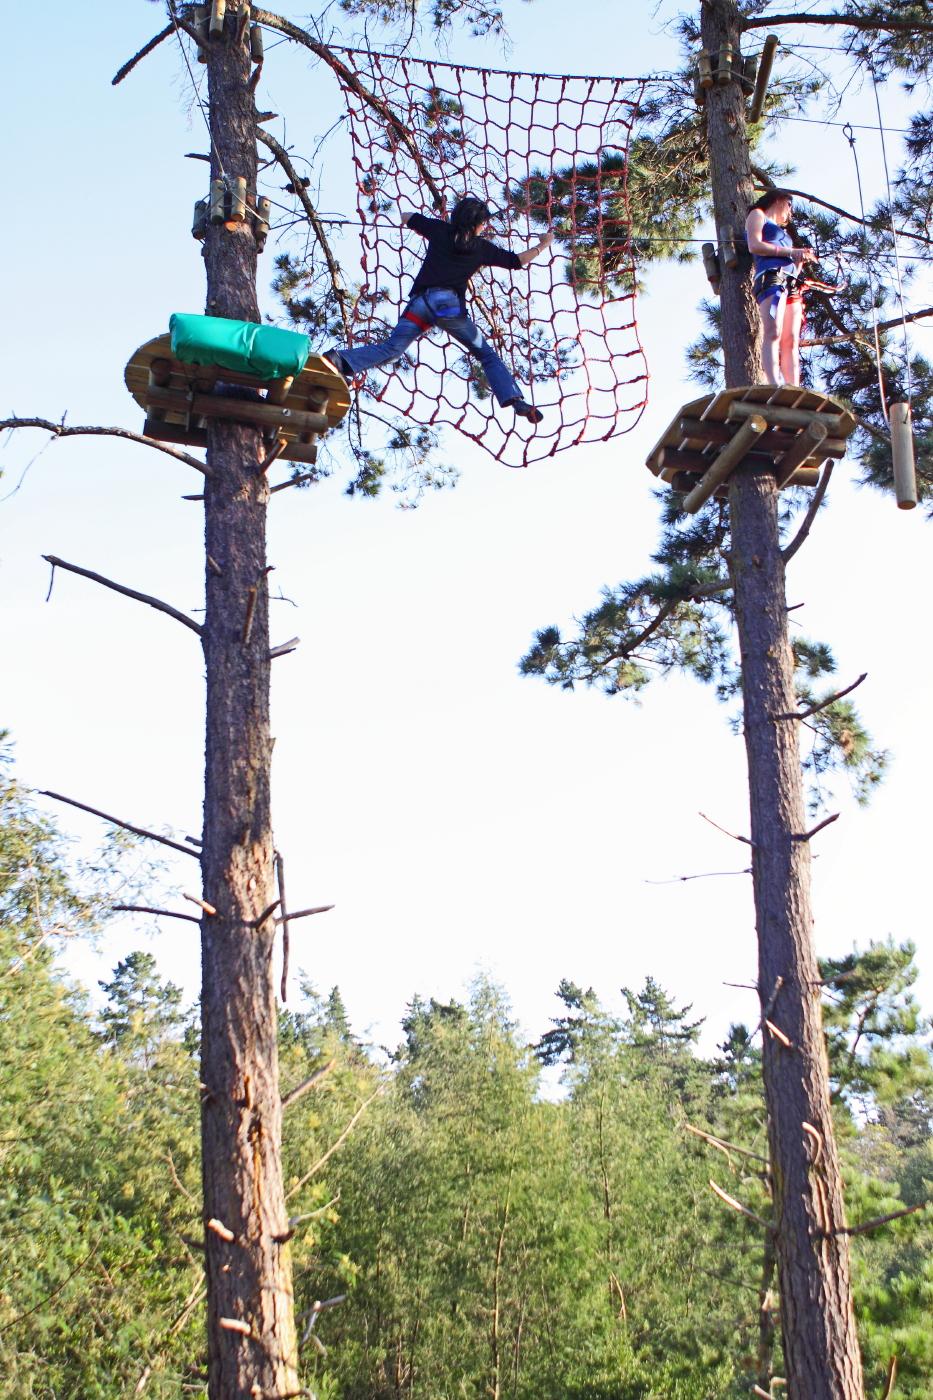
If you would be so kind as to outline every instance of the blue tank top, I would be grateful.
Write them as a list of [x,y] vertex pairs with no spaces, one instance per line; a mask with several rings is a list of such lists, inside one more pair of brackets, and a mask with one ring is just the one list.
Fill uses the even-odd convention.
[[[791,237],[787,230],[767,220],[763,224],[761,235],[762,241],[790,250],[794,246]],[[793,269],[794,264],[792,258],[773,255],[756,255],[754,257],[754,277],[758,276],[765,271],[779,269]]]

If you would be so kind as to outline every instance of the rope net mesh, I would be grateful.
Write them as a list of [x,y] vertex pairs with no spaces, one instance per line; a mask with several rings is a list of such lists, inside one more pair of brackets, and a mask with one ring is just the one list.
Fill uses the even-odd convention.
[[610,438],[634,428],[646,404],[647,367],[635,316],[636,272],[631,252],[627,181],[627,148],[645,84],[639,80],[552,76],[484,70],[355,50],[345,56],[362,89],[344,83],[352,142],[362,243],[363,288],[354,312],[351,345],[382,340],[396,323],[427,245],[420,236],[399,226],[399,212],[423,211],[444,217],[467,192],[484,200],[494,212],[487,236],[516,252],[535,244],[548,227],[556,242],[522,272],[482,269],[472,280],[467,311],[517,378],[524,395],[545,413],[537,429],[495,403],[478,362],[438,328],[421,337],[402,361],[371,373],[366,386],[380,401],[422,425],[452,425],[508,466],[520,467],[570,447]]

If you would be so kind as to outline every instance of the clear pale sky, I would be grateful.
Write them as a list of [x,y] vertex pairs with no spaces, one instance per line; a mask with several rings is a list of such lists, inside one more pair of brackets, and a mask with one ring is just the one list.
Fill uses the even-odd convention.
[[[657,505],[643,457],[680,405],[699,395],[682,363],[706,286],[700,267],[652,269],[638,312],[652,378],[648,411],[633,434],[514,473],[452,436],[447,449],[462,471],[461,483],[412,511],[342,496],[340,480],[275,496],[270,513],[271,584],[293,601],[273,604],[273,643],[299,633],[302,647],[273,667],[275,825],[293,904],[335,903],[335,912],[295,927],[292,958],[323,991],[339,982],[357,1031],[391,1044],[411,996],[459,997],[478,969],[503,982],[528,1033],[544,1030],[561,976],[592,985],[610,1005],[650,974],[708,1018],[707,1047],[754,1010],[754,996],[722,984],[755,980],[755,946],[750,881],[739,874],[680,883],[676,876],[741,869],[746,851],[700,819],[701,810],[733,832],[747,830],[744,749],[711,694],[677,677],[653,685],[639,704],[518,679],[515,666],[538,626],[569,623],[597,600],[600,588],[644,571],[657,537]],[[8,14],[4,126],[19,133],[6,161],[3,412],[141,429],[142,416],[122,385],[123,364],[137,345],[166,328],[172,310],[203,310],[203,271],[189,223],[205,167],[182,156],[204,148],[205,133],[177,47],[167,42],[116,90],[109,78],[164,22],[159,6],[101,0],[94,6],[19,7]],[[43,553],[55,553],[193,612],[203,600],[200,506],[179,499],[199,486],[195,474],[152,450],[102,438],[56,443],[31,462],[47,438],[27,433],[3,447],[0,512],[4,677],[0,722],[13,732],[19,777],[161,830],[200,831],[203,710],[202,660],[196,638],[168,619],[76,577],[59,574],[49,605]],[[835,954],[890,934],[918,942],[924,1006],[933,1008],[933,955],[927,886],[930,523],[852,485],[852,469],[840,464],[818,528],[789,570],[789,599],[807,633],[834,645],[842,685],[869,671],[857,699],[877,741],[893,750],[892,773],[868,810],[857,809],[844,785],[831,807],[843,816],[814,843],[818,950]],[[640,73],[677,66],[677,40],[662,27],[675,11],[579,0],[570,23],[563,2],[506,3],[511,48],[451,34],[444,57],[531,70]],[[269,44],[258,102],[287,116],[286,140],[307,155],[342,110],[337,87],[299,53]],[[92,987],[132,948],[151,948],[164,972],[196,996],[199,976],[196,926],[163,919],[159,926],[116,919],[97,947],[71,948],[70,967]],[[839,129],[788,122],[772,152],[795,166],[794,184],[857,208],[852,157]],[[321,209],[353,216],[344,146],[326,147],[314,170]],[[876,134],[857,132],[867,201],[884,194]],[[84,846],[100,833],[100,824],[58,807],[54,818]],[[873,121],[871,92],[848,90],[838,120]],[[271,243],[261,263],[261,304],[273,313]],[[894,87],[882,94],[887,121],[903,126],[904,101]],[[191,890],[197,866],[179,859],[178,887]],[[341,247],[349,267],[357,262],[352,229]],[[805,51],[813,63],[837,62],[828,51]],[[427,32],[415,51],[434,52]]]

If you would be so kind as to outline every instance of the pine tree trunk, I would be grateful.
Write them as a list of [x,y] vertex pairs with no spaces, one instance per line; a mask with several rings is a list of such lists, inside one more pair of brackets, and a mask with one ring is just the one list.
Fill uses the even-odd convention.
[[[796,710],[784,582],[777,523],[777,491],[773,472],[758,469],[734,473],[730,490],[733,579],[742,671],[745,733],[750,790],[753,881],[759,951],[759,992],[764,1013],[790,1041],[789,1047],[763,1026],[763,1071],[767,1108],[783,1345],[789,1400],[863,1400],[863,1382],[851,1295],[847,1236],[836,1233],[845,1225],[841,1177],[831,1118],[827,1055],[822,1031],[819,976],[812,938],[809,845],[798,837],[807,830],[796,722],[774,718]],[[735,81],[709,91],[706,106],[716,226],[733,227],[738,243],[753,196],[743,94]],[[758,317],[746,268],[722,271],[722,331],[727,387],[760,382]],[[736,0],[702,0],[703,46],[716,53],[726,41],[739,51],[740,29]]]
[[[279,1400],[299,1393],[291,1272],[285,1239],[288,1229],[281,1168],[281,1119],[273,965],[274,916],[256,928],[253,921],[273,902],[273,847],[270,810],[269,653],[266,542],[267,480],[258,467],[263,452],[260,432],[250,427],[210,418],[208,429],[208,477],[205,490],[206,608],[203,643],[206,669],[206,773],[202,861],[204,897],[218,912],[202,922],[202,1139],[208,1317],[209,1392],[213,1400]],[[236,15],[228,4],[227,34],[211,44],[208,66],[213,178],[245,176],[250,191],[256,188],[255,113],[247,45],[236,42]],[[210,227],[205,244],[208,314],[258,322],[256,246],[249,221],[232,228]]]

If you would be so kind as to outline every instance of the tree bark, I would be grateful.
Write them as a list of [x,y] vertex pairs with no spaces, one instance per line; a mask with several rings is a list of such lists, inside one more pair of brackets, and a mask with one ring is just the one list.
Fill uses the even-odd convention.
[[[827,1058],[822,1030],[819,977],[812,937],[809,846],[800,836],[806,828],[797,728],[795,722],[773,718],[796,710],[782,558],[778,539],[776,477],[765,467],[736,471],[730,481],[731,561],[742,672],[745,735],[750,789],[753,883],[759,951],[759,989],[764,1019],[771,1019],[790,1041],[789,1047],[763,1027],[763,1071],[768,1118],[781,1322],[789,1400],[863,1400],[863,1380],[852,1304],[847,1239],[837,1232],[845,1225],[842,1186],[831,1115]],[[735,81],[707,92],[706,113],[716,226],[733,228],[738,246],[744,246],[744,219],[753,196],[743,93]],[[746,265],[722,270],[722,333],[727,387],[761,382],[758,318]],[[738,53],[741,33],[736,0],[702,0],[701,17],[703,47],[715,53],[727,41]]]
[[[274,919],[257,928],[252,923],[274,900],[270,784],[268,591],[266,581],[266,514],[270,487],[259,466],[263,448],[258,428],[210,418],[207,429],[210,475],[205,486],[205,553],[220,569],[207,568],[203,646],[206,670],[206,765],[202,863],[204,896],[218,912],[202,921],[202,1157],[205,1221],[221,1224],[205,1231],[208,1308],[209,1393],[214,1400],[280,1400],[299,1393],[288,1227],[281,1170],[281,1122],[273,964]],[[245,176],[250,192],[256,189],[255,106],[248,84],[251,68],[247,44],[236,41],[238,14],[229,4],[226,34],[209,45],[208,70],[213,179]],[[256,290],[257,251],[250,221],[210,227],[205,243],[208,315],[260,321]]]

